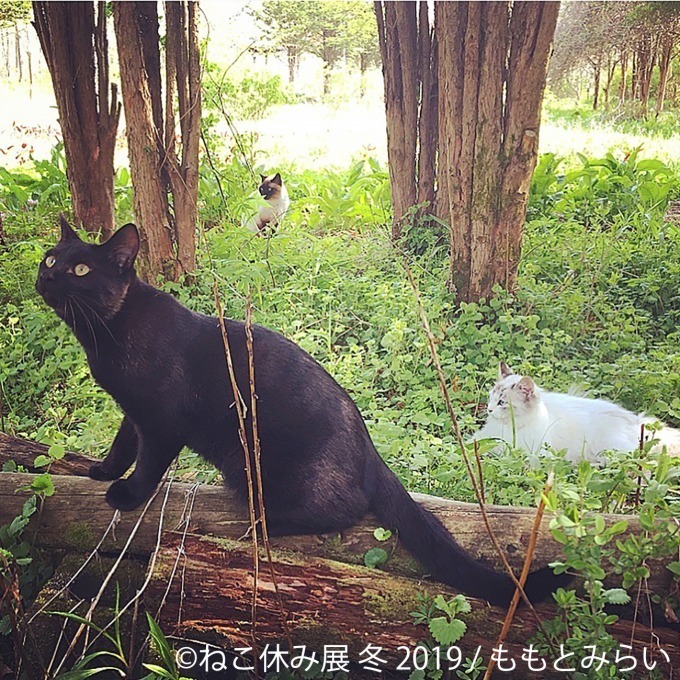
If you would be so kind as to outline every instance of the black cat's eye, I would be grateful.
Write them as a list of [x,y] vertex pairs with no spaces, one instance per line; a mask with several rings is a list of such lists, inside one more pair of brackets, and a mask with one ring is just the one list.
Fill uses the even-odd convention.
[[56,258],[54,256],[50,255],[46,257],[44,262],[45,266],[49,268],[53,267],[56,262]]
[[85,264],[81,263],[74,266],[73,273],[77,276],[81,277],[87,275],[91,271],[89,266]]

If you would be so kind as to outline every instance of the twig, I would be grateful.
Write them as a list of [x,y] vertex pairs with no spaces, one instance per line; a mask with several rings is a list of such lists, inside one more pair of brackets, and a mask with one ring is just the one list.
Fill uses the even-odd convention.
[[[89,621],[105,589],[122,561],[138,530],[141,525],[142,520],[151,505],[159,493],[161,487],[159,486],[149,499],[137,519],[120,554],[104,580],[97,594],[93,600],[84,618]],[[55,675],[57,675],[76,645],[87,625],[86,623],[81,623],[74,636],[58,667],[55,671]],[[115,512],[120,513],[117,509]]]
[[[545,508],[545,497],[551,491],[554,480],[554,472],[550,471],[537,510],[531,532],[526,555],[522,570],[519,579],[519,583],[524,586],[530,571],[531,565],[539,531]],[[505,618],[502,628],[497,640],[496,648],[499,648],[505,639],[509,630],[519,602],[520,594],[520,590],[516,588]],[[492,656],[484,676],[483,680],[490,680],[495,664],[495,660]]]
[[483,503],[486,503],[485,492],[485,488],[483,476],[483,472],[481,463],[481,459],[479,453],[479,445],[476,439],[473,442],[473,449],[475,457],[477,468],[480,491]]
[[499,542],[491,525],[481,493],[473,472],[468,456],[467,451],[452,404],[445,376],[439,360],[434,337],[431,331],[418,289],[407,261],[403,258],[402,263],[415,296],[422,324],[427,336],[432,361],[438,375],[440,386],[461,452],[466,467],[476,496],[487,532],[498,555],[510,579],[519,590],[522,598],[534,617],[540,629],[554,654],[556,652],[555,648],[545,630],[541,619],[515,575]]
[[44,604],[31,616],[27,623],[28,626],[42,613],[62,594],[68,589],[70,585],[74,582],[87,566],[92,559],[97,555],[106,538],[117,522],[119,521],[120,513],[115,511],[109,524],[95,547],[91,552],[83,563],[65,584]]
[[171,477],[166,485],[166,489],[159,515],[158,527],[156,543],[150,559],[145,580],[141,587],[137,591],[133,597],[120,609],[115,614],[112,620],[104,626],[90,644],[94,644],[99,637],[105,633],[131,606],[136,605],[142,595],[150,582],[161,545],[165,513],[166,508],[172,484],[174,477]]
[[[638,475],[637,484],[634,501],[636,508],[640,503],[640,497],[642,482],[642,476],[643,468],[641,463],[640,465],[640,472]],[[644,452],[644,445],[645,425],[643,422],[640,427],[639,450],[640,458]]]
[[253,551],[253,593],[251,605],[251,640],[253,647],[253,655],[257,674],[256,624],[257,620],[257,597],[259,573],[259,558],[256,519],[254,503],[254,492],[250,451],[247,439],[247,434],[245,422],[245,413],[246,405],[239,390],[235,374],[226,325],[216,280],[213,275],[213,289],[215,305],[218,315],[228,369],[239,426],[239,436],[244,454],[248,493],[248,506],[252,541]]
[[259,520],[270,573],[276,596],[282,624],[289,646],[289,652],[293,654],[293,647],[292,636],[288,625],[287,616],[279,588],[273,563],[269,539],[263,495],[261,468],[261,449],[258,429],[257,410],[257,395],[255,389],[255,371],[252,326],[252,311],[250,301],[250,295],[246,299],[245,320],[246,343],[248,355],[251,404],[252,432],[256,481],[259,507]]

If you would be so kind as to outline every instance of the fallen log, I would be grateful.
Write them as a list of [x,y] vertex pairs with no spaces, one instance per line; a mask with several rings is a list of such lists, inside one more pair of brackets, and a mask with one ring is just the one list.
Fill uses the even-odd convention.
[[[430,582],[420,582],[387,573],[328,560],[274,551],[273,564],[294,645],[303,645],[318,654],[331,645],[347,645],[347,657],[358,664],[362,659],[362,652],[369,644],[379,647],[387,668],[394,668],[410,654],[413,668],[412,654],[418,644],[429,637],[424,626],[416,626],[410,613],[418,608],[420,595],[442,594],[448,598],[455,594],[450,588]],[[144,597],[148,609],[155,612],[160,602],[159,622],[166,634],[207,642],[218,649],[249,648],[254,644],[251,636],[252,554],[249,546],[232,541],[188,535],[184,539],[175,534],[165,538]],[[488,662],[504,619],[505,611],[469,597],[473,612],[461,617],[467,624],[467,632],[457,644],[465,657],[474,655],[480,646],[483,659]],[[268,568],[260,565],[255,641],[260,653],[265,645],[280,645],[285,657],[288,647],[281,614]],[[545,674],[530,672],[521,662],[522,652],[536,631],[535,618],[524,613],[515,617],[504,647],[518,665],[511,677],[556,677],[550,665],[556,657],[547,652],[543,655],[549,665]],[[646,626],[622,620],[610,627],[611,634],[623,643],[632,645],[635,654],[640,658],[646,645],[649,659],[652,630]],[[680,665],[680,643],[675,631],[656,627],[653,632],[657,643],[669,656],[668,669]],[[555,616],[555,607],[543,603],[536,608],[543,621]],[[653,654],[663,668],[659,651]]]
[[[32,521],[29,530],[34,532],[37,546],[88,552],[98,545],[108,526],[113,525],[101,544],[101,552],[120,552],[134,531],[128,550],[129,555],[148,556],[158,544],[159,531],[182,531],[186,528],[193,533],[237,540],[247,533],[249,526],[247,519],[231,493],[222,487],[171,482],[160,487],[154,500],[146,511],[138,510],[119,514],[113,526],[114,512],[103,499],[110,483],[93,481],[88,478],[52,475],[55,494],[47,498],[37,521]],[[377,541],[373,532],[379,524],[370,514],[359,524],[341,533],[321,535],[279,537],[271,541],[276,547],[353,564],[363,564],[364,555],[370,548],[381,547],[391,554],[384,566],[385,570],[411,577],[426,576],[426,571],[399,543],[397,535],[384,542]],[[413,497],[437,515],[466,550],[498,571],[502,570],[502,563],[491,544],[478,506],[414,493]],[[486,512],[510,563],[517,571],[521,568],[535,512],[531,509],[489,505]],[[29,487],[36,475],[25,473],[0,473],[0,525],[8,523],[19,514],[27,492],[17,494],[17,489]],[[534,569],[560,558],[560,545],[551,538],[547,517],[542,523],[533,560]],[[658,594],[668,593],[672,576],[662,561],[651,561],[648,588]],[[640,531],[637,522],[627,517],[630,531]],[[605,515],[607,523],[619,521],[623,516]]]
[[[42,471],[34,466],[35,459],[40,455],[48,455],[49,447],[41,443],[10,436],[0,431],[0,470],[6,462],[11,461],[33,472]],[[49,468],[52,474],[87,476],[90,465],[97,460],[67,451],[62,458],[53,462]]]
[[[244,509],[240,508],[230,491],[221,486],[172,482],[160,488],[156,498],[145,513],[140,510],[121,514],[100,547],[104,551],[121,551],[134,527],[136,534],[127,550],[131,555],[148,556],[157,544],[160,519],[164,531],[187,527],[191,532],[236,540],[244,536],[249,528]],[[38,545],[58,549],[93,550],[115,515],[103,498],[110,483],[94,481],[84,477],[94,459],[68,452],[50,466],[56,494],[46,499],[39,525],[32,523]],[[283,537],[273,540],[274,546],[353,564],[362,564],[365,553],[372,548],[381,547],[391,555],[382,569],[414,578],[426,575],[424,568],[400,545],[396,536],[385,542],[376,541],[373,533],[379,522],[369,515],[359,524],[344,532],[326,535]],[[503,566],[490,541],[478,505],[412,493],[415,499],[437,515],[462,546],[474,556],[500,571]],[[533,508],[487,505],[487,513],[511,566],[517,570],[521,569],[535,513]],[[10,522],[19,512],[24,499],[15,490],[30,485],[33,477],[29,474],[0,473],[0,525]],[[10,459],[32,471],[35,458],[49,450],[45,445],[0,433],[0,466]],[[533,561],[534,569],[560,559],[560,546],[552,539],[547,516],[541,525]],[[672,578],[663,561],[650,561],[649,591],[661,594],[668,593]],[[621,515],[604,515],[607,524],[627,519],[628,531],[636,533],[641,530],[637,519]]]
[[[159,612],[164,630],[229,647],[249,643],[250,591],[252,584],[252,559],[249,545],[238,541],[249,527],[231,494],[221,487],[170,482],[162,486],[146,512],[122,513],[101,545],[101,551],[120,551],[134,531],[128,553],[145,557],[157,550],[156,564],[146,596],[151,609],[165,598],[167,589],[167,606]],[[410,622],[409,612],[415,608],[417,592],[452,595],[454,591],[438,583],[416,580],[424,575],[424,569],[399,546],[395,537],[381,544],[372,535],[377,522],[368,516],[361,524],[341,534],[321,536],[299,536],[276,539],[274,559],[296,644],[351,644],[351,651],[384,641],[391,665],[395,662],[400,640],[411,650],[427,633]],[[38,546],[90,552],[98,543],[115,515],[103,499],[108,485],[84,477],[52,475],[56,494],[45,499],[38,521],[31,524]],[[500,561],[489,543],[478,506],[415,494],[415,498],[437,514],[467,550],[500,571]],[[489,518],[513,567],[520,568],[534,515],[532,509],[488,505]],[[505,613],[478,601],[468,621],[465,650],[483,643],[489,652]],[[611,630],[620,641],[646,643],[654,636],[676,665],[680,659],[674,631],[620,621]],[[280,618],[268,572],[262,566],[257,644],[281,638]],[[0,525],[9,522],[17,515],[26,496],[15,490],[29,486],[36,476],[28,473],[1,473],[0,478]],[[559,557],[559,547],[550,536],[546,519],[541,527],[533,567],[541,566]],[[507,642],[511,654],[521,654],[521,648],[533,631],[531,617],[519,614]],[[352,566],[362,563],[365,552],[371,547],[382,547],[393,553],[381,571]],[[671,575],[662,563],[654,563],[648,589],[658,593],[667,593]],[[71,455],[66,460],[75,474],[84,472],[92,461]],[[21,449],[27,468],[32,454],[42,453],[32,445]],[[186,540],[179,572],[175,569],[180,541]],[[554,609],[544,604],[538,609],[545,620],[554,615]],[[0,451],[3,456],[15,450],[11,444]],[[622,516],[608,516],[607,522],[617,522]],[[628,517],[632,532],[640,528]],[[181,579],[169,579],[172,573],[180,573]]]

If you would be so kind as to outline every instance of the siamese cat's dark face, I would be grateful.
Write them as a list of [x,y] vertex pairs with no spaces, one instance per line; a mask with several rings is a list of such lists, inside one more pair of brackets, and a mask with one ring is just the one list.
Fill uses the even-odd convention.
[[55,247],[48,250],[40,265],[36,286],[37,291],[48,305],[63,319],[68,323],[80,316],[103,320],[111,319],[120,309],[134,276],[134,261],[139,248],[139,236],[136,228],[132,223],[122,227],[105,243],[99,246],[83,242],[62,215],[61,220],[61,238]]
[[282,180],[279,172],[274,175],[266,177],[268,176],[261,175],[262,182],[258,188],[259,192],[265,200],[269,200],[277,198],[281,194]]

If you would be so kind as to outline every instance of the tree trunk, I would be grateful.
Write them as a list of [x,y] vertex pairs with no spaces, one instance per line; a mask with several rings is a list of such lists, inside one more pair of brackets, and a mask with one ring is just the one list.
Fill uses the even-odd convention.
[[289,83],[292,84],[294,83],[296,67],[297,54],[295,48],[289,46],[287,49],[288,73],[289,79]]
[[[198,155],[201,127],[201,97],[199,51],[196,14],[197,2],[167,2],[165,8],[167,20],[166,43],[166,79],[165,134],[166,146],[165,163],[172,192],[177,254],[177,259],[182,273],[191,272],[195,267],[196,232],[198,213]],[[181,147],[181,156],[177,156],[175,134],[175,117],[172,94],[174,83],[177,91]]]
[[76,223],[89,231],[110,235],[114,229],[114,172],[113,161],[116,136],[120,112],[116,86],[109,83],[108,55],[105,3],[99,1],[96,24],[93,2],[33,2],[34,24],[50,73],[56,98],[68,169],[68,177]]
[[439,183],[447,182],[450,206],[451,244],[450,284],[459,301],[474,301],[492,296],[496,284],[511,290],[515,287],[530,182],[537,158],[540,112],[548,61],[560,3],[514,3],[510,12],[506,2],[471,3],[457,2],[435,4],[435,23],[438,37],[439,61],[440,142]]
[[[229,648],[235,645],[250,645],[250,595],[252,587],[252,549],[241,540],[248,523],[231,494],[222,487],[173,483],[162,487],[146,513],[136,511],[121,514],[115,528],[99,546],[100,553],[119,553],[133,531],[137,531],[128,548],[128,556],[156,555],[149,586],[144,595],[145,604],[153,614],[164,601],[158,619],[167,635],[177,634]],[[359,525],[339,534],[320,536],[292,536],[273,539],[273,562],[294,642],[316,648],[324,644],[348,644],[353,659],[369,643],[383,647],[388,668],[393,668],[402,644],[412,648],[428,635],[424,628],[412,625],[410,613],[418,604],[417,593],[453,595],[454,591],[440,584],[421,580],[423,569],[399,545],[396,537],[380,544],[373,536],[375,520],[369,517]],[[108,484],[81,477],[59,476],[57,472],[79,473],[90,461],[69,453],[51,468],[55,494],[46,498],[41,511],[26,530],[35,530],[36,546],[89,553],[99,542],[115,513],[103,501]],[[442,519],[463,547],[498,570],[499,560],[489,543],[478,507],[416,494],[415,498]],[[501,539],[512,567],[520,568],[535,510],[487,505],[491,524]],[[459,645],[467,654],[481,645],[488,658],[505,613],[470,597],[474,612],[466,618],[469,630]],[[256,642],[261,645],[282,641],[279,610],[267,564],[260,563]],[[0,526],[17,516],[27,494],[16,489],[29,487],[35,478],[32,474],[0,473]],[[620,641],[634,645],[637,655],[652,637],[644,604],[648,599],[646,591],[634,621],[622,619],[607,629]],[[1,435],[0,440],[0,465],[11,459],[30,468],[35,456],[46,452],[47,447]],[[523,608],[517,614],[507,641],[511,654],[520,660],[522,647],[535,630],[534,620]],[[560,546],[551,539],[546,517],[537,539],[534,567],[558,559]],[[677,635],[657,618],[653,632],[657,643],[669,654],[671,665],[680,662]],[[668,593],[672,578],[663,560],[649,562],[650,576],[645,585],[652,593]],[[381,545],[391,556],[379,571],[361,567],[366,550]],[[543,603],[537,610],[545,622],[556,613],[553,607]],[[629,517],[629,531],[640,532],[638,521]],[[620,520],[622,516],[604,516],[607,524]],[[520,669],[512,677],[525,677]]]
[[472,301],[491,296],[497,283],[511,289],[515,286],[529,186],[536,161],[540,108],[559,3],[460,2],[435,4],[434,30],[430,30],[427,3],[401,2],[375,2],[384,79],[389,166],[394,218],[393,239],[400,235],[405,218],[421,216],[425,208],[450,225],[452,255],[449,282],[459,301]]
[[[115,2],[114,7],[114,24],[117,38],[136,215],[141,236],[140,274],[148,280],[153,280],[159,275],[175,281],[184,273],[192,271],[195,265],[198,171],[198,146],[201,112],[195,2],[175,2],[166,4],[166,46],[165,109],[163,104],[157,4],[153,2]],[[178,158],[176,147],[175,93],[178,101],[181,154]]]
[[421,214],[426,210],[424,203],[429,203],[428,209],[432,212],[435,194],[435,157],[437,145],[437,54],[435,34],[429,27],[427,2],[374,2],[377,21],[384,81],[389,168],[393,209],[393,238],[398,238],[413,206],[419,205]]
[[623,104],[625,100],[626,87],[627,73],[627,69],[629,56],[627,51],[622,51],[620,58],[621,80],[619,87],[619,105]]
[[611,86],[615,72],[617,61],[613,60],[610,53],[607,57],[606,77],[604,89],[604,102],[605,110],[608,111],[610,106],[610,94]]
[[[130,547],[130,554],[147,557],[156,547],[160,519],[164,528],[169,530],[188,522],[192,533],[237,540],[248,530],[247,512],[241,507],[233,493],[221,486],[197,485],[173,482],[161,488],[145,515],[141,509],[121,514],[114,533],[109,533],[101,547],[104,552],[117,552],[124,546],[141,515],[141,521]],[[93,460],[68,452],[63,459],[54,462],[50,468],[56,492],[46,500],[36,537],[39,546],[49,548],[67,548],[88,551],[94,548],[110,522],[114,512],[103,500],[109,483],[96,482],[84,476]],[[351,564],[362,564],[366,550],[383,546],[391,556],[382,569],[413,578],[421,578],[427,572],[401,545],[396,535],[386,542],[378,542],[373,535],[378,520],[369,515],[362,522],[340,534],[276,537],[271,543],[278,547]],[[476,504],[453,501],[422,494],[413,494],[414,498],[439,518],[466,551],[499,571],[503,565],[488,539],[481,512]],[[500,538],[511,567],[520,569],[523,564],[527,537],[531,532],[536,510],[530,508],[488,505],[487,510],[492,527]],[[29,487],[34,478],[30,473],[0,473],[0,526],[11,521],[20,511],[26,497],[16,489]],[[44,468],[35,469],[32,464],[37,455],[46,454],[48,446],[0,435],[0,468],[9,460],[37,472],[44,472]],[[534,567],[542,566],[561,558],[561,546],[553,540],[546,516],[539,532],[534,557]],[[665,560],[654,560],[649,562],[650,576],[646,587],[660,595],[669,592],[672,582]],[[628,520],[630,533],[639,533],[641,529],[637,518],[620,515],[603,515],[608,525],[623,519]],[[191,500],[191,517],[187,517],[187,499]]]
[[658,62],[659,66],[659,80],[656,103],[656,115],[658,116],[663,109],[667,85],[671,74],[672,64],[672,58],[674,46],[674,40],[672,35],[666,35],[661,39],[661,43]]
[[601,76],[601,61],[599,55],[598,58],[592,63],[593,69],[594,82],[593,87],[593,110],[597,110],[599,105],[600,80]]
[[644,37],[638,44],[637,53],[638,79],[637,77],[638,93],[638,98],[641,104],[641,115],[646,118],[648,111],[649,100],[651,89],[651,82],[657,55],[658,37],[649,35]]

